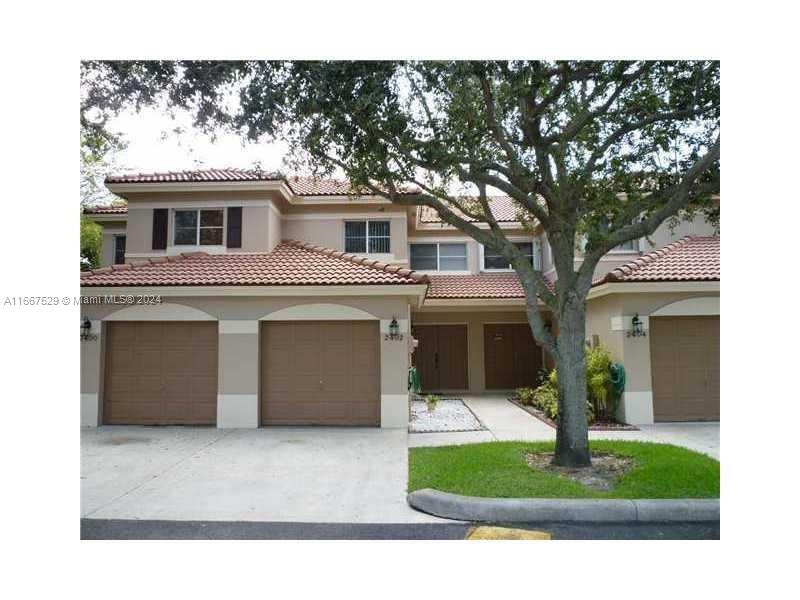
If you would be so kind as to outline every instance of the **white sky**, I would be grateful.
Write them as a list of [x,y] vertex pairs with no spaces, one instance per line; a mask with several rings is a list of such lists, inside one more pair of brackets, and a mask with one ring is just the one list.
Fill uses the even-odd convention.
[[[109,130],[122,133],[128,147],[114,156],[111,172],[147,172],[205,168],[223,168],[227,167],[252,168],[257,162],[265,171],[286,170],[281,162],[288,151],[284,143],[245,143],[238,135],[218,135],[216,140],[195,130],[192,126],[190,116],[185,113],[178,114],[174,120],[166,112],[156,109],[147,109],[137,113],[126,113],[110,121]],[[173,133],[176,127],[182,128],[183,132],[179,134]]]

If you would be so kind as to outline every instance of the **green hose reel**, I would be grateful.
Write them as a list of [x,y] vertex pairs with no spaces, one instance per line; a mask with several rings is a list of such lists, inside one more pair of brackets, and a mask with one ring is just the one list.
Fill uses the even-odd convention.
[[610,368],[610,381],[615,398],[616,399],[620,399],[625,389],[626,379],[626,373],[623,365],[619,363],[613,363]]
[[421,382],[419,374],[416,367],[411,366],[408,371],[408,389],[415,394],[419,394],[421,391]]

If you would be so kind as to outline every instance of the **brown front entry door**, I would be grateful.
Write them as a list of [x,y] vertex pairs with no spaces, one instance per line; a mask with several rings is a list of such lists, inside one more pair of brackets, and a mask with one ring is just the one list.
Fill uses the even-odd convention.
[[261,338],[261,423],[267,425],[337,425],[380,426],[380,385],[379,334],[377,321],[299,321],[294,322],[267,322],[262,325]]
[[218,331],[217,322],[111,322],[107,328],[103,414],[103,423],[108,424],[175,425],[215,425],[217,407]]
[[678,317],[654,317],[650,319],[650,345],[654,417],[655,421],[720,420],[720,321],[718,316],[682,316]]
[[419,341],[418,346],[413,355],[413,361],[419,373],[423,391],[455,390],[468,390],[467,345],[467,326],[463,324],[453,325],[413,325],[411,334]]
[[484,353],[486,389],[513,389],[526,386],[537,386],[539,373],[542,366],[542,349],[535,343],[529,324],[485,324],[484,329]]

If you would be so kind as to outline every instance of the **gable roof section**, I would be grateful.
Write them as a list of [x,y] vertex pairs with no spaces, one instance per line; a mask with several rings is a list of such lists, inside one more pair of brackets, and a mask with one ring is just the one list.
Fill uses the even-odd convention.
[[213,255],[202,252],[186,253],[178,256],[162,257],[88,271],[81,273],[81,286],[228,286],[379,285],[427,284],[427,277],[407,269],[293,240],[285,240],[269,253],[242,253]]
[[[283,181],[298,196],[343,196],[372,195],[369,191],[355,190],[347,180],[301,176],[285,176],[279,173],[269,173],[252,169],[225,168],[223,169],[212,169],[109,175],[105,180],[105,184],[168,183],[242,182],[256,182]],[[418,193],[419,189],[408,187],[399,191],[404,194]]]
[[[495,218],[498,222],[518,222],[517,212],[518,207],[510,196],[487,196],[490,208]],[[428,206],[420,206],[418,210],[418,218],[420,223],[431,224],[444,223],[436,210]],[[471,217],[464,217],[471,222],[477,222],[477,220]]]
[[720,236],[701,237],[687,236],[677,241],[642,256],[620,267],[615,268],[603,277],[595,281],[593,285],[616,282],[705,281],[720,281]]

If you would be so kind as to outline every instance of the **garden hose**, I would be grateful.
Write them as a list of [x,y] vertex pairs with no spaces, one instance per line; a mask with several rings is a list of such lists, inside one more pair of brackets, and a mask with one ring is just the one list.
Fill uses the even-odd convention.
[[613,363],[610,368],[610,382],[612,385],[612,389],[616,398],[620,398],[625,389],[626,377],[624,366],[619,363]]
[[415,394],[419,394],[421,391],[421,383],[420,379],[419,374],[416,367],[411,366],[408,371],[408,389]]

